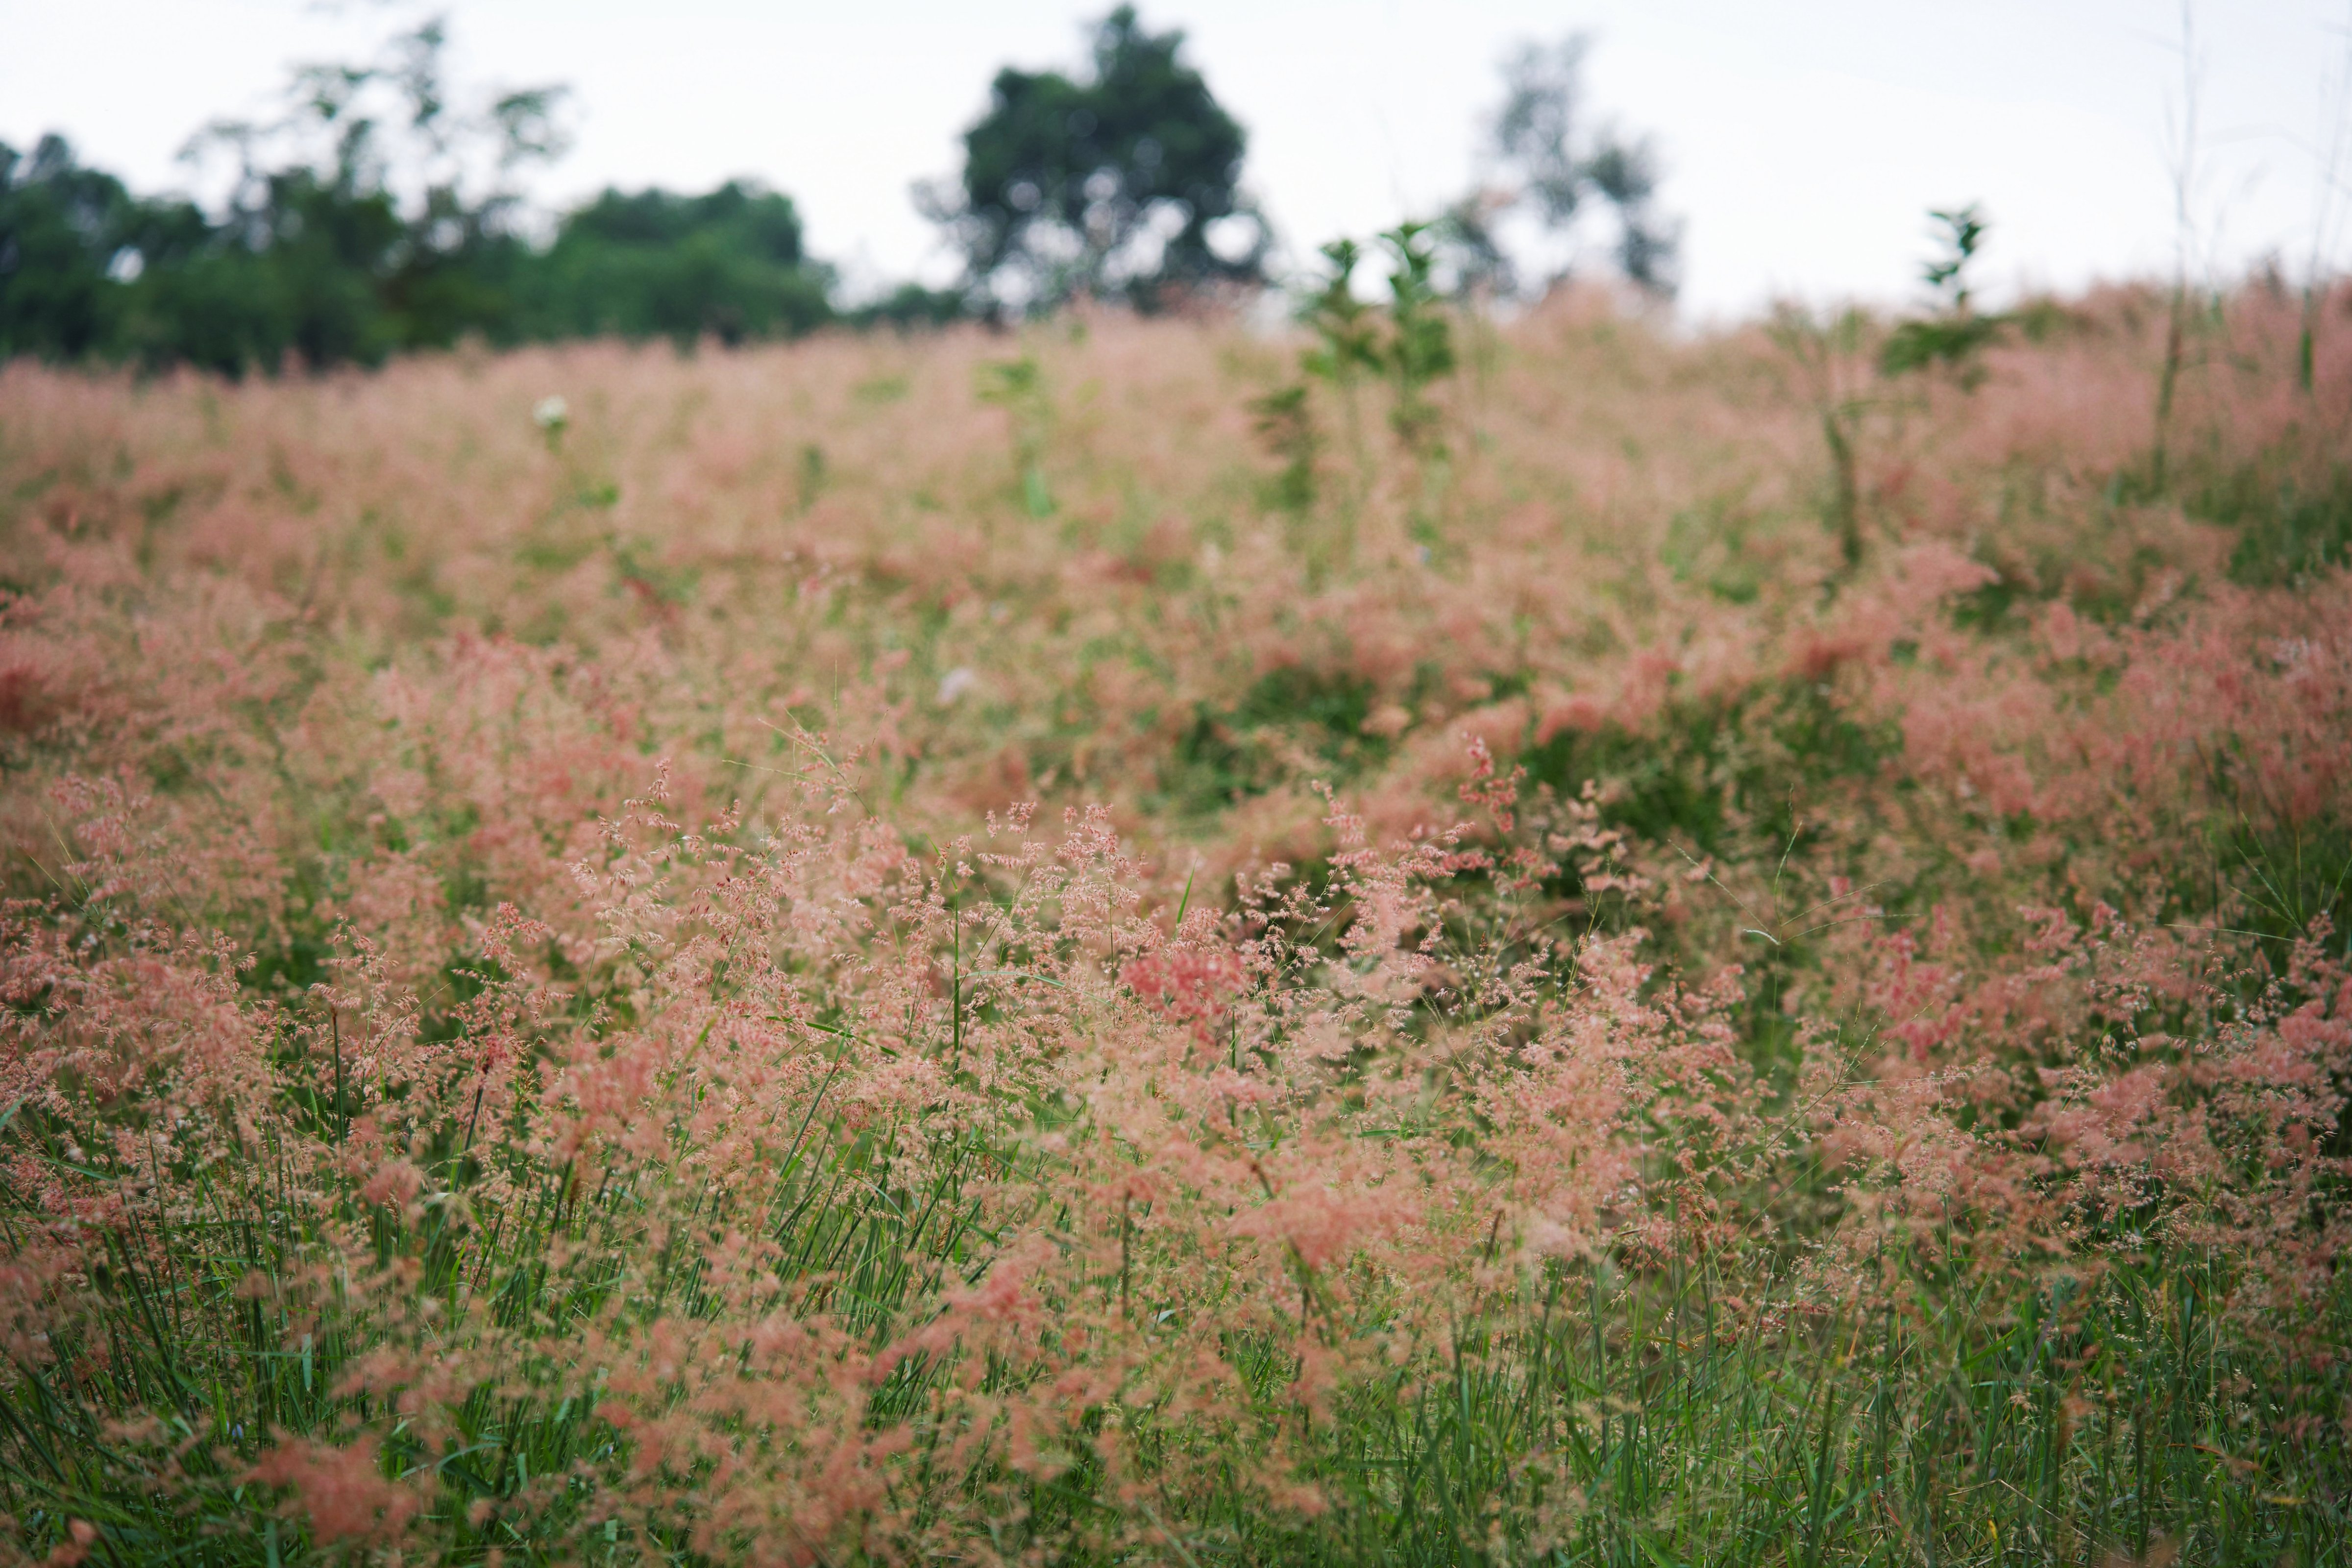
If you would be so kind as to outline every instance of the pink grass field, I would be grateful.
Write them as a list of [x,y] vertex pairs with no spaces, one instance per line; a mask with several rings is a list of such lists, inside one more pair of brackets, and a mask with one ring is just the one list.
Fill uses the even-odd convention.
[[[1667,335],[1592,294],[1501,324],[1465,321],[1433,450],[1392,439],[1381,388],[1316,389],[1312,500],[1283,507],[1249,403],[1292,375],[1297,345],[1212,321],[1086,316],[1011,335],[839,336],[731,353],[591,344],[231,384],[0,367],[0,1207],[1,1562],[244,1561],[1178,1562],[1310,1560],[1379,1490],[1333,1456],[1478,1355],[1533,1387],[1564,1280],[1659,1291],[1704,1269],[1722,1325],[1833,1363],[1964,1296],[1994,1330],[2194,1261],[2210,1327],[2249,1370],[2184,1456],[2284,1530],[2341,1507],[2347,1141],[2352,1003],[2341,898],[2352,856],[2352,580],[2339,564],[2352,508],[2352,299],[2324,306],[2311,387],[2297,377],[2300,302],[2250,286],[2196,319],[2177,405],[2157,432],[2164,300],[2127,289],[2039,308],[1965,376],[1878,374],[1876,333]],[[1445,1561],[1553,1562],[1614,1504],[1569,1436],[1602,1405],[1561,1395]],[[1946,1514],[1855,1513],[1851,1560],[2104,1562],[2150,1539],[2053,1534],[2006,1560],[1957,1479]],[[2051,1373],[2060,1478],[2131,1405],[2127,1345]],[[1825,416],[1851,435],[1859,558],[1842,550]],[[991,365],[1025,356],[1038,391],[990,399]],[[2199,1559],[2208,1523],[2180,1513],[2155,1529]]]

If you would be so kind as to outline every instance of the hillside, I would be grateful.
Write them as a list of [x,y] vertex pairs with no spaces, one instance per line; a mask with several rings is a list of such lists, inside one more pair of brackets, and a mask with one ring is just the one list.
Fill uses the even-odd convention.
[[1970,1563],[2342,1560],[2348,1542],[2345,1089],[2352,1083],[2352,322],[2335,300],[2301,385],[2298,303],[2252,287],[2201,314],[2161,424],[2164,300],[2133,289],[2032,307],[1963,365],[1886,374],[1884,322],[1797,322],[1681,339],[1582,294],[1508,322],[1452,321],[1458,368],[1424,386],[1298,371],[1299,343],[1213,321],[1080,315],[1013,334],[824,335],[787,346],[457,352],[306,380],[145,379],[0,366],[0,826],[9,844],[0,1055],[0,1556],[9,1561],[333,1561]]

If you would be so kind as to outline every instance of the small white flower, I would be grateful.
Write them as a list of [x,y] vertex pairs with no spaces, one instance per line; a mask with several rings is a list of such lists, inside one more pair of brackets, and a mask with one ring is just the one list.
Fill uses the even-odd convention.
[[951,705],[978,683],[979,677],[973,668],[960,666],[951,669],[941,679],[938,690],[938,702],[942,706]]
[[532,416],[539,427],[549,432],[561,431],[568,423],[568,404],[562,395],[550,395],[539,401],[533,408]]

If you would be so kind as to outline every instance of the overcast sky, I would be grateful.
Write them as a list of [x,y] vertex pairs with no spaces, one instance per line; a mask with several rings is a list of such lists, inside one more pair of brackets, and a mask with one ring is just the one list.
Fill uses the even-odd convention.
[[[1698,320],[1748,311],[1777,294],[1896,300],[1916,293],[1927,208],[1979,200],[1993,220],[1985,271],[1995,289],[2158,273],[2169,265],[2174,229],[2167,133],[2183,102],[2179,5],[2158,0],[1147,0],[1146,23],[1183,27],[1214,92],[1251,132],[1246,176],[1296,258],[1327,238],[1428,213],[1472,184],[1481,117],[1496,98],[1496,60],[1515,40],[1590,30],[1589,81],[1596,107],[1654,138],[1667,163],[1664,205],[1686,219],[1684,308]],[[953,273],[907,195],[912,181],[954,171],[957,133],[979,113],[997,66],[1076,64],[1085,20],[1104,7],[1052,0],[881,0],[752,4],[746,0],[449,0],[454,77],[514,86],[561,80],[577,93],[577,148],[535,186],[555,203],[610,183],[696,187],[750,174],[797,199],[814,249],[862,279]],[[206,119],[262,110],[290,63],[358,56],[417,7],[302,0],[0,0],[0,138],[22,148],[51,128],[142,190],[187,184],[174,153]],[[2331,89],[2343,75],[2352,0],[2204,0],[2195,6],[2200,129],[2194,215],[2205,263],[2231,273],[2273,251],[2299,277],[2312,251]],[[2350,261],[2340,220],[2327,247],[2336,265]]]

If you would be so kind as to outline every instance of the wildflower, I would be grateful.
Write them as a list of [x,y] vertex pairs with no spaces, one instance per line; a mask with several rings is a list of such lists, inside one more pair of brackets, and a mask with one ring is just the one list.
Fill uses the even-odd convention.
[[354,1539],[388,1542],[402,1534],[423,1505],[416,1491],[383,1476],[377,1443],[364,1435],[346,1447],[333,1447],[305,1440],[282,1440],[267,1450],[247,1474],[247,1481],[288,1489],[292,1494],[285,1511],[307,1519],[317,1538],[325,1543]]
[[[109,1442],[70,1489],[0,1420],[0,1476],[58,1562],[121,1548],[105,1519],[136,1517],[153,1555],[202,1553],[204,1521],[255,1512],[283,1554],[464,1557],[492,1530],[567,1560],[653,1549],[783,1563],[1188,1555],[1337,1556],[1386,1527],[1359,1474],[1439,1476],[1429,1419],[1476,1387],[1508,1393],[1509,1426],[1470,1433],[1493,1487],[1432,1556],[1537,1556],[1612,1495],[1558,1435],[1644,1393],[1643,1321],[1707,1362],[1691,1301],[1809,1364],[1774,1420],[1801,1434],[1913,1363],[1880,1324],[1984,1325],[2074,1378],[2057,1449],[2095,1452],[2128,1386],[2167,1387],[2161,1341],[2095,1322],[2107,1281],[2196,1255],[2199,1354],[2283,1391],[2231,1414],[2282,1501],[2332,1485],[2352,1002],[2337,895],[2352,761],[2352,578],[2315,557],[2241,582],[2262,532],[2125,502],[2140,330],[2110,305],[2112,331],[2060,335],[1971,394],[1853,445],[1872,549],[1852,563],[1802,515],[1813,416],[1776,406],[1750,336],[1650,342],[1635,385],[1611,380],[1630,332],[1500,329],[1476,451],[1443,495],[1369,446],[1343,510],[1249,522],[1216,328],[1124,319],[1039,352],[1097,356],[1107,395],[1054,433],[1061,524],[1018,518],[981,412],[851,396],[881,345],[839,339],[691,361],[586,344],[559,357],[662,538],[658,616],[602,486],[549,496],[552,468],[471,442],[542,357],[467,379],[426,358],[338,387],[369,416],[325,421],[300,384],[121,387],[22,363],[0,372],[0,481],[23,525],[0,531],[0,818],[14,868],[0,925],[0,1348]],[[2234,472],[2331,460],[2303,396],[2214,398],[2209,448]],[[139,1367],[158,1301],[222,1395],[209,1427]],[[844,457],[822,498],[773,459],[783,423]],[[2199,1507],[2254,1520],[2253,1480],[2199,1467]],[[1975,1491],[1943,1489],[1952,1539],[1990,1530]],[[2352,353],[2323,332],[2319,393],[2338,407]],[[1445,562],[1414,549],[1432,499],[1445,500]],[[552,451],[570,420],[555,396],[531,412]],[[2052,1438],[2041,1393],[2004,1429]],[[1689,1515],[1691,1561],[1727,1554]]]

